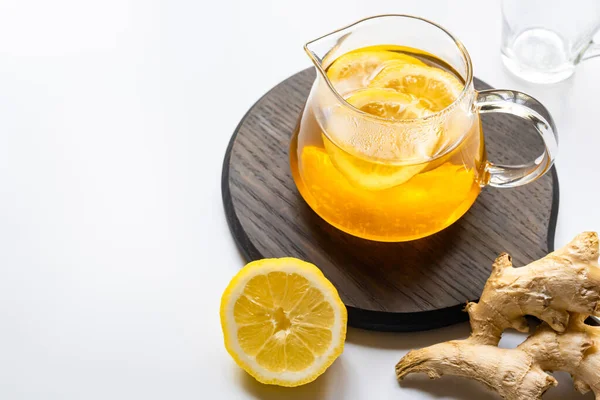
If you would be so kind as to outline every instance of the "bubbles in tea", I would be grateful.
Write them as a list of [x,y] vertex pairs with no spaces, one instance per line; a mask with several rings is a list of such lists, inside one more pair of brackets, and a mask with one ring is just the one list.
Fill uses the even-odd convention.
[[419,50],[394,46],[377,46],[355,50],[339,57],[326,68],[327,77],[335,89],[351,107],[329,99],[318,90],[307,101],[305,112],[292,141],[290,150],[292,173],[301,194],[315,212],[331,224],[352,235],[379,241],[402,241],[420,238],[441,230],[453,223],[467,211],[479,193],[484,160],[483,140],[478,116],[467,107],[463,109],[454,103],[463,91],[465,81],[444,62]]

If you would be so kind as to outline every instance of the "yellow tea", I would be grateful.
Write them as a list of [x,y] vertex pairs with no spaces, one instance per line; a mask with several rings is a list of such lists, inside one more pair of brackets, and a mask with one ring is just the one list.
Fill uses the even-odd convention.
[[342,55],[328,65],[326,71],[329,82],[346,103],[343,107],[336,107],[317,91],[308,99],[303,116],[291,142],[290,154],[292,174],[301,194],[314,211],[331,224],[352,235],[379,241],[404,241],[424,237],[443,229],[459,219],[469,208],[478,196],[485,163],[483,139],[478,115],[468,107],[459,110],[455,100],[464,95],[464,79],[442,60],[420,50],[395,46],[378,46],[359,49]]

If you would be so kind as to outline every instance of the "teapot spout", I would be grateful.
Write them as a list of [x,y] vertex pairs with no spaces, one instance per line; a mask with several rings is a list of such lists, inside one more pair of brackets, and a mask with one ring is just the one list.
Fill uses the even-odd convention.
[[307,54],[317,69],[321,71],[325,70],[341,53],[340,49],[343,43],[351,34],[349,26],[340,30],[328,34],[308,42],[305,44],[304,49]]
[[388,31],[392,31],[397,24],[397,18],[405,16],[389,14],[369,17],[315,39],[305,44],[304,48],[307,54],[319,72],[326,70],[329,65],[337,58],[343,54],[358,48],[381,44],[389,42],[389,40],[383,40],[379,37]]

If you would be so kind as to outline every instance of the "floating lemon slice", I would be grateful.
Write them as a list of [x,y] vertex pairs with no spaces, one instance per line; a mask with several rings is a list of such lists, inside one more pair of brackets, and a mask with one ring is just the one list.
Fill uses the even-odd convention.
[[369,79],[377,69],[379,69],[385,62],[393,60],[399,63],[404,63],[420,65],[426,65],[418,59],[401,53],[382,50],[360,50],[350,52],[343,55],[334,61],[327,71],[328,77],[338,92],[343,95],[358,89],[367,87]]
[[347,312],[335,288],[315,265],[293,258],[259,260],[248,264],[234,277],[222,296],[220,314],[226,348],[237,364],[260,382],[285,386],[298,386],[312,381],[324,372],[342,352],[346,334]]
[[[420,106],[432,112],[438,112],[451,105],[460,95],[465,85],[454,75],[440,68],[426,66],[412,65],[390,61],[385,66],[371,81],[369,86],[373,88],[384,88],[394,90],[412,96]],[[471,127],[473,123],[466,110],[456,112],[452,112],[445,117],[441,138],[436,147],[436,152],[457,142]],[[450,157],[443,157],[443,159],[437,159],[426,167],[430,169],[448,159]],[[466,104],[462,103],[463,109]]]
[[360,110],[373,115],[390,120],[402,120],[418,118],[431,114],[429,110],[421,105],[416,97],[404,93],[389,89],[372,88],[356,91],[346,99],[347,102]]
[[[383,190],[404,183],[428,166],[426,160],[435,153],[440,136],[438,132],[426,128],[370,120],[365,117],[358,117],[347,111],[340,110],[329,118],[326,131],[328,136],[323,135],[324,145],[334,165],[353,185],[371,190]],[[371,88],[358,91],[346,99],[348,103],[365,112],[392,121],[419,118],[433,113],[424,106],[413,96],[388,89]],[[393,165],[396,160],[416,161],[414,165]],[[332,141],[336,142],[340,147],[336,146]],[[351,149],[351,153],[343,148]]]
[[401,62],[388,62],[385,66],[369,83],[369,87],[376,88],[384,88],[393,89],[399,92],[413,96],[417,99],[422,107],[434,112],[440,111],[450,105],[460,94],[464,86],[455,76],[439,68],[435,68],[422,65],[409,64]]
[[[459,136],[460,130],[453,129],[451,133],[432,128],[434,124],[394,124],[393,121],[426,117],[447,107],[459,96],[464,86],[455,76],[441,69],[427,66],[422,63],[406,62],[402,60],[387,60],[381,64],[381,69],[370,81],[368,89],[358,90],[346,99],[348,103],[363,111],[390,121],[390,123],[370,121],[366,118],[352,115],[344,110],[332,113],[327,125],[327,137],[323,136],[324,145],[334,164],[353,185],[371,190],[383,190],[404,183],[428,167],[428,161],[442,148],[442,136]],[[396,165],[400,159],[406,165]]]

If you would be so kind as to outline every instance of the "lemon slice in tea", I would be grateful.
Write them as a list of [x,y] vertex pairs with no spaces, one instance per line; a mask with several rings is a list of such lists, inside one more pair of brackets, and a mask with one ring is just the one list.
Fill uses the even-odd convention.
[[465,85],[456,77],[450,73],[439,68],[430,67],[423,65],[408,64],[401,62],[388,62],[385,66],[369,83],[369,87],[374,88],[383,88],[392,89],[402,93],[414,96],[422,107],[434,112],[440,111],[450,105],[460,94]]
[[342,352],[346,335],[347,311],[335,288],[315,265],[293,258],[255,260],[248,264],[233,278],[222,296],[220,311],[221,322],[226,348],[237,364],[260,382],[285,386],[298,386],[312,381],[322,374]]
[[[326,128],[327,135],[323,135],[324,145],[334,165],[353,185],[371,190],[383,190],[406,182],[426,167],[428,158],[435,153],[440,136],[438,132],[427,126],[413,126],[413,124],[394,124],[394,121],[424,117],[432,113],[413,96],[388,89],[371,88],[358,91],[346,99],[348,103],[362,111],[388,120],[372,120],[367,117],[357,116],[352,112],[341,109],[331,115]],[[415,161],[410,165],[393,165],[396,160]]]
[[327,70],[328,77],[338,92],[343,95],[358,89],[365,88],[368,84],[368,80],[385,62],[393,60],[399,63],[404,63],[420,65],[426,65],[416,58],[408,55],[396,52],[383,50],[367,50],[361,49],[347,53],[335,60]]

